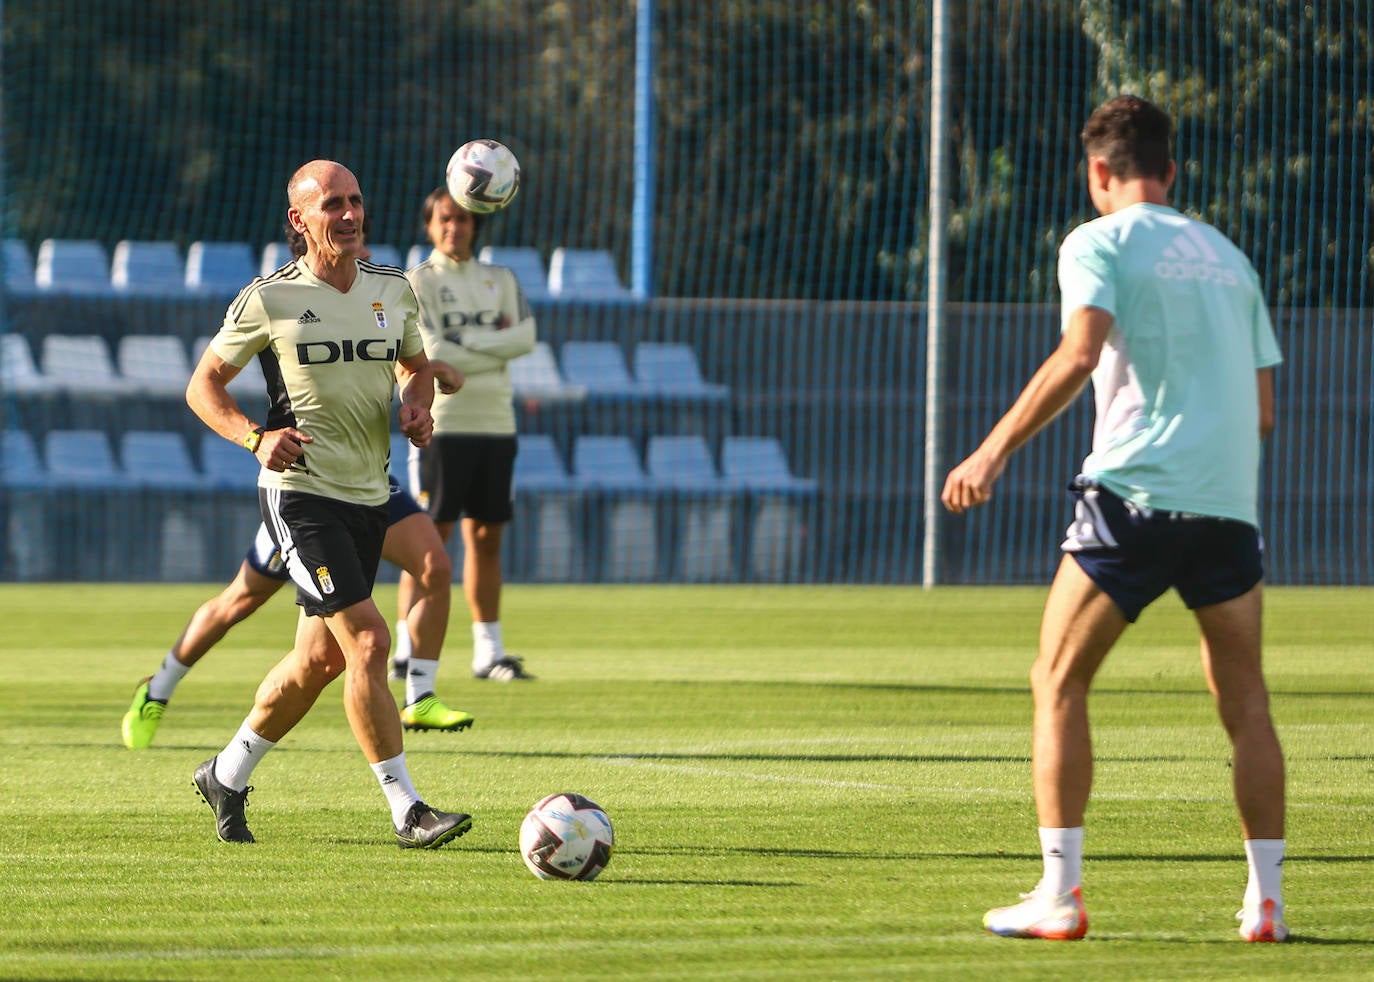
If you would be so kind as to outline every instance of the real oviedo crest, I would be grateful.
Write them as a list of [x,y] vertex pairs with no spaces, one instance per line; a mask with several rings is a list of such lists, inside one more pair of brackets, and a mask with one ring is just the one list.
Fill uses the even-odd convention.
[[379,328],[385,329],[388,327],[386,313],[382,303],[378,302],[372,302],[372,308],[374,316]]

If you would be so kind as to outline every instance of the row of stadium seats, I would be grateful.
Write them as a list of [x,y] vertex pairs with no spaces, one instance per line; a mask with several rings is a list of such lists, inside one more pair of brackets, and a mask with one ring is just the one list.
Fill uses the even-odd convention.
[[[721,442],[719,467],[709,444],[699,436],[651,437],[642,456],[629,436],[581,436],[566,459],[548,434],[522,434],[516,466],[516,517],[505,543],[511,578],[541,581],[714,582],[740,579],[787,580],[803,567],[803,551],[817,540],[807,532],[819,516],[817,482],[792,474],[779,441],[770,437],[727,437]],[[243,450],[207,431],[195,447],[177,432],[129,429],[113,442],[100,430],[52,430],[42,442],[25,430],[0,430],[0,484],[12,509],[5,551],[9,576],[18,579],[214,579],[236,563],[257,522],[256,461]],[[402,473],[409,443],[397,435],[393,444],[393,472]]]
[[[699,436],[651,436],[643,460],[629,436],[580,436],[574,444],[569,468],[553,438],[546,434],[522,434],[516,466],[516,488],[531,492],[568,492],[594,490],[661,493],[667,491],[715,494],[748,491],[771,494],[811,495],[817,492],[816,481],[792,475],[781,444],[773,437],[727,436],[721,441],[719,466],[706,440]],[[41,443],[27,430],[5,429],[0,447],[0,483],[9,488],[79,487],[110,488],[145,487],[181,491],[255,487],[259,467],[250,454],[208,431],[202,435],[197,452],[199,465],[183,435],[175,431],[126,430],[116,442],[98,429],[50,431]],[[411,446],[403,436],[393,437],[393,468],[401,469]]]
[[[89,295],[122,294],[157,296],[220,294],[231,296],[258,275],[268,275],[291,258],[286,243],[270,243],[259,252],[247,242],[193,242],[184,256],[175,242],[158,240],[125,240],[118,242],[111,257],[103,243],[94,240],[46,239],[39,246],[36,262],[25,240],[5,239],[0,254],[6,291],[19,294],[40,293]],[[621,282],[612,256],[607,250],[554,248],[546,271],[543,257],[537,248],[485,246],[478,255],[481,260],[510,267],[530,301],[569,300],[613,301],[631,299],[631,293]],[[378,245],[371,247],[374,262],[410,268],[428,257],[432,248],[420,244],[410,248],[404,258],[395,246]]]
[[[180,396],[210,338],[200,337],[189,350],[179,338],[163,335],[124,335],[117,341],[113,357],[106,341],[97,335],[48,334],[43,338],[40,358],[36,360],[25,337],[14,334],[0,335],[0,389],[19,395],[40,395],[59,391],[79,395],[127,395]],[[705,381],[695,352],[688,344],[664,342],[638,342],[628,360],[621,344],[607,341],[564,341],[557,359],[549,343],[539,342],[531,353],[509,363],[517,398],[549,400],[616,399],[680,399],[719,402],[728,399],[728,387]],[[255,358],[235,378],[230,391],[261,396],[266,388],[260,367]]]

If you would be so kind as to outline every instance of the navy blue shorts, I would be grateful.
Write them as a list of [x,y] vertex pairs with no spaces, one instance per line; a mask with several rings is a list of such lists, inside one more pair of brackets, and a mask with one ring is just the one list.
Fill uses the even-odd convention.
[[[243,560],[256,572],[265,577],[287,583],[291,578],[275,542],[265,524],[259,526],[254,542]],[[412,496],[389,474],[390,497],[387,506],[389,514],[388,528],[415,514],[422,514],[423,510]]]
[[1257,528],[1236,520],[1146,509],[1126,501],[1106,488],[1079,477],[1070,488],[1076,498],[1075,517],[1060,548],[1072,557],[1095,584],[1115,602],[1129,622],[1134,622],[1148,605],[1173,586],[1190,610],[1232,600],[1247,593],[1263,579],[1262,545]]

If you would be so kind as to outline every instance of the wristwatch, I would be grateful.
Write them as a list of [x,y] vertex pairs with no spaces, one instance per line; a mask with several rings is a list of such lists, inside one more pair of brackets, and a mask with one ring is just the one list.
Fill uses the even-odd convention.
[[249,432],[243,439],[243,446],[251,453],[256,454],[266,428],[262,426],[258,426]]

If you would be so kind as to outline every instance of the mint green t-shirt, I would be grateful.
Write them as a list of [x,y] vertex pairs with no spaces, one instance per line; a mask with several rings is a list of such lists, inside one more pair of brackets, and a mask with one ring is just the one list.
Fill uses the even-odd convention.
[[1247,259],[1222,233],[1167,206],[1141,203],[1081,225],[1066,237],[1059,252],[1059,273],[1064,327],[1075,309],[1091,305],[1113,315],[1114,324],[1092,376],[1096,413],[1092,450],[1081,471],[1133,503],[1149,508],[1228,518],[1258,526],[1259,415],[1256,371],[1283,361],[1254,268]]

